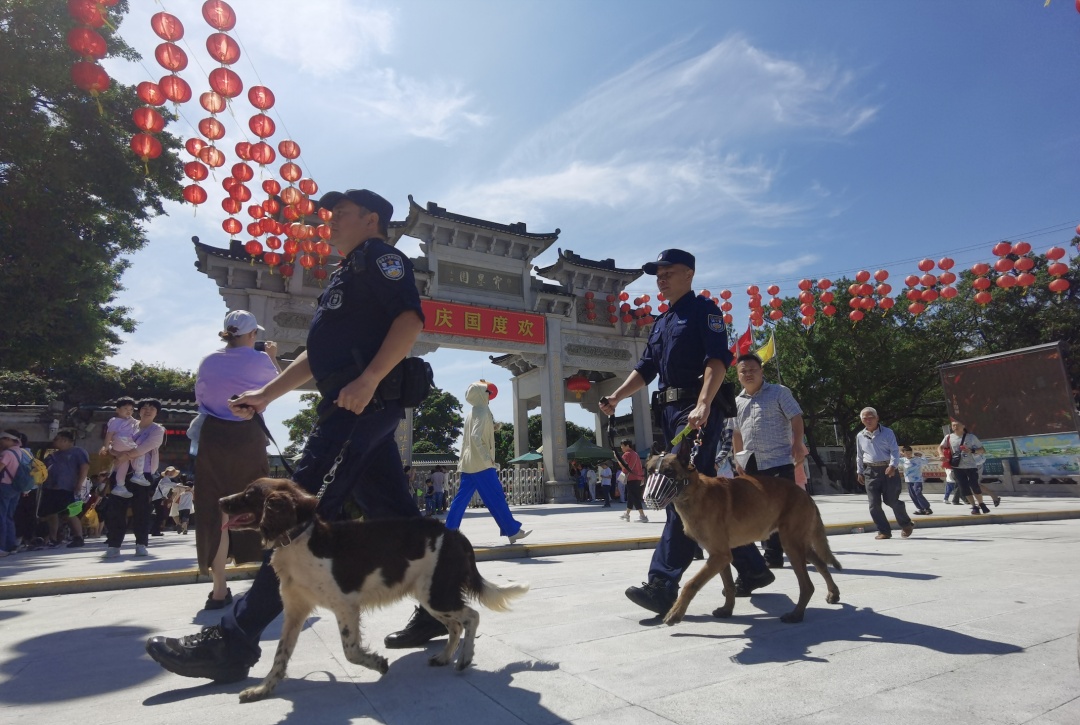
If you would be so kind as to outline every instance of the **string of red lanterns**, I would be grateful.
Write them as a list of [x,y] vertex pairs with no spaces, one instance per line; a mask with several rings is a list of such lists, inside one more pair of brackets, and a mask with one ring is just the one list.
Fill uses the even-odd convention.
[[115,6],[118,0],[68,0],[68,14],[77,23],[66,36],[67,45],[81,58],[72,64],[71,77],[73,84],[91,95],[98,107],[99,115],[104,113],[98,96],[110,86],[110,79],[107,73],[98,63],[107,53],[107,43],[97,30],[107,24],[107,7]]

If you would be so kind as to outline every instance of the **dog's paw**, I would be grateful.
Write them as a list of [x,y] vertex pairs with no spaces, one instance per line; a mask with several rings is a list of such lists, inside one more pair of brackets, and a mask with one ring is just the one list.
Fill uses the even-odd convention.
[[679,614],[673,612],[669,612],[663,619],[664,623],[669,626],[672,626],[681,622],[683,617]]
[[712,612],[712,616],[719,618],[728,618],[732,616],[732,608],[726,607],[719,607]]
[[381,675],[385,675],[388,671],[389,667],[389,662],[385,657],[379,656],[374,657],[374,665],[372,668]]
[[263,699],[269,695],[272,689],[262,685],[261,685],[248,688],[242,691],[239,696],[240,702],[245,703],[257,701]]
[[840,595],[838,591],[833,592],[828,592],[826,599],[827,603],[836,604],[840,602]]
[[433,656],[429,659],[429,666],[446,666],[450,662],[440,654]]
[[471,658],[467,659],[463,657],[456,662],[455,669],[459,671],[463,671],[471,665]]
[[803,616],[801,613],[797,613],[793,611],[780,617],[781,621],[787,623],[801,623],[803,620]]

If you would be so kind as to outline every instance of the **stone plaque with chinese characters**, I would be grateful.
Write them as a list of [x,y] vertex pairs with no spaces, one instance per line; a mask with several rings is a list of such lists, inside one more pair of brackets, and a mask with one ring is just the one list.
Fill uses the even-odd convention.
[[520,276],[502,272],[443,261],[438,261],[438,284],[517,296],[522,296],[522,281]]

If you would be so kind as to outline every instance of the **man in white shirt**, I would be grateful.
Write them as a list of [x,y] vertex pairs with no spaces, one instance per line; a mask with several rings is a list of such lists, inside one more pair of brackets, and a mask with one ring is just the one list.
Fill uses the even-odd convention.
[[612,473],[608,460],[600,463],[599,477],[600,475],[601,492],[605,502],[604,507],[611,507],[611,495]]
[[898,471],[900,458],[898,445],[894,433],[888,428],[880,425],[877,410],[867,407],[860,412],[860,418],[865,427],[856,435],[857,451],[856,461],[859,483],[865,486],[869,500],[870,514],[879,532],[875,538],[881,540],[891,538],[891,526],[882,509],[883,503],[891,508],[902,531],[902,537],[909,538],[915,526],[906,512],[905,504],[900,500],[901,482]]

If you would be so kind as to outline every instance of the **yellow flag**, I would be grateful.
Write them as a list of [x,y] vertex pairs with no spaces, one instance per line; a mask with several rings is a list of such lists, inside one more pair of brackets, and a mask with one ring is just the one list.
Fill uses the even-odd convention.
[[770,337],[769,341],[755,352],[761,360],[763,364],[766,363],[776,355],[776,350],[774,333],[770,333]]

